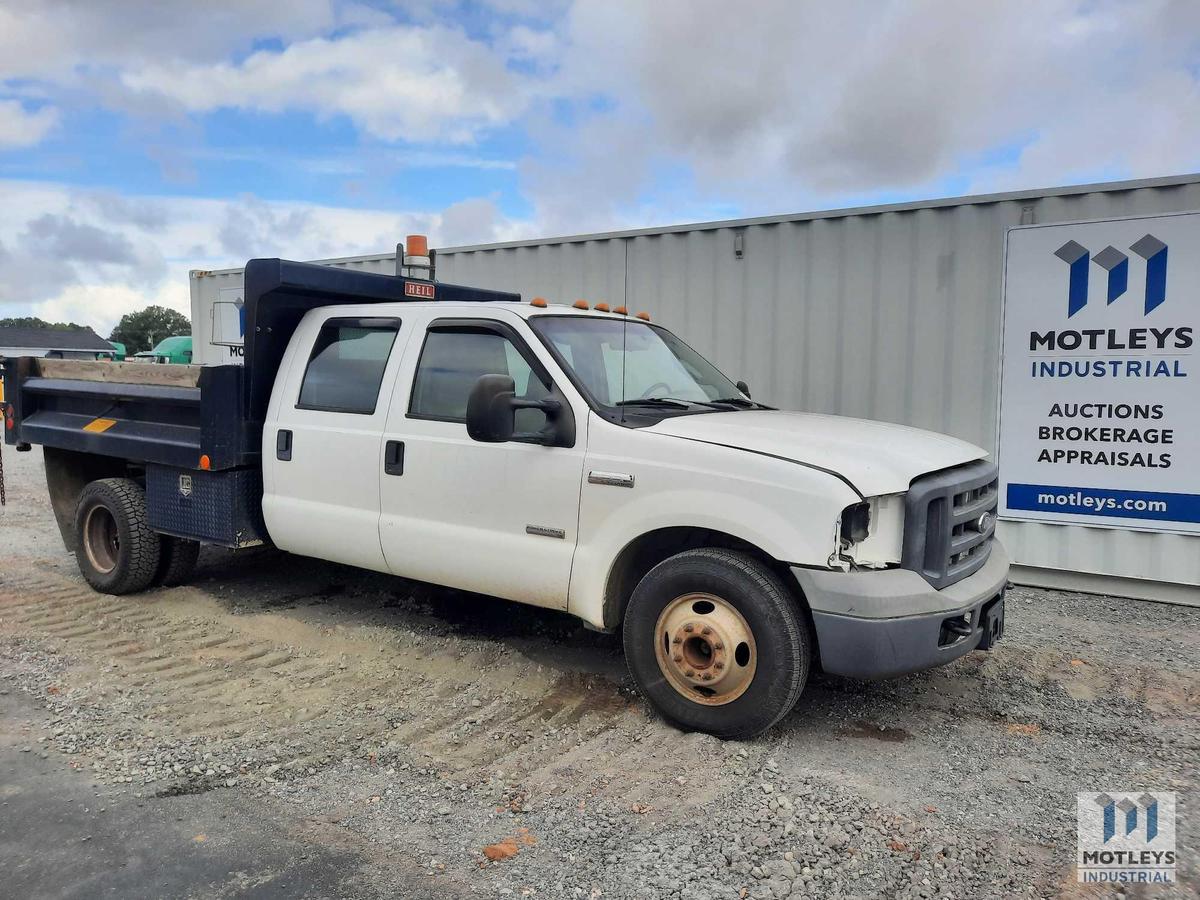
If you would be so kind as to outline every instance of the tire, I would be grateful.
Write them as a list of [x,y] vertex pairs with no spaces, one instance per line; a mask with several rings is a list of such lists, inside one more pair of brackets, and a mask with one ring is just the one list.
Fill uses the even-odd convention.
[[806,682],[812,658],[809,635],[798,601],[777,573],[749,554],[714,548],[683,551],[655,566],[637,585],[628,603],[623,626],[623,640],[628,668],[642,692],[665,719],[681,729],[707,732],[723,739],[749,739],[766,731],[794,707]]
[[172,587],[182,585],[190,579],[196,565],[200,549],[199,542],[167,535],[160,535],[161,548],[159,563],[151,584],[157,586]]
[[108,478],[91,482],[82,491],[77,505],[75,519],[76,553],[77,562],[84,579],[95,589],[103,593],[121,595],[141,591],[151,584],[160,564],[160,538],[148,527],[144,489],[134,481],[122,478]]

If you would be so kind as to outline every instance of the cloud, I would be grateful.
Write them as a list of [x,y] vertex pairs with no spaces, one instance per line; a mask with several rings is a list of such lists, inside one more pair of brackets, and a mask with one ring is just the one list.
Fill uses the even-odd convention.
[[276,113],[295,110],[310,111],[324,119],[345,115],[369,135],[388,141],[470,143],[482,130],[511,122],[524,108],[528,92],[521,78],[508,70],[503,59],[484,44],[445,26],[398,26],[357,32],[338,38],[316,38],[291,44],[282,50],[260,50],[240,61],[199,64],[184,61],[152,62],[123,71],[120,82],[135,95],[165,99],[194,114],[229,108]]
[[59,114],[57,110],[48,106],[32,111],[27,110],[21,102],[14,100],[0,100],[0,149],[27,147],[40,143],[59,123]]
[[[430,170],[430,186],[458,200],[460,182],[480,195],[448,209],[392,213],[255,200],[191,201],[199,224],[173,254],[199,247],[215,257],[293,247],[309,257],[390,246],[406,227],[442,229],[456,242],[520,232],[534,222],[546,232],[563,233],[944,194],[1173,173],[1200,168],[1200,2],[1179,0],[755,0],[732,15],[727,0],[489,0],[469,6],[432,0],[401,4],[295,0],[282,17],[272,0],[177,5],[145,0],[0,4],[1,146],[33,145],[56,126],[68,134],[73,110],[98,103],[115,112],[169,181],[190,183],[198,194],[221,161],[275,155],[276,190],[334,180],[358,202],[400,169],[472,169],[458,178]],[[74,192],[67,212],[80,227],[117,224],[140,252],[137,217],[176,209],[156,200],[132,209]],[[314,117],[314,141],[254,149],[253,130],[273,124],[262,115],[298,113]],[[515,223],[500,213],[493,190],[508,190],[513,166],[531,220]],[[206,146],[206,134],[227,134],[233,126],[244,139],[221,146]],[[8,254],[22,256],[16,234],[0,229]],[[26,269],[48,285],[55,272],[29,262]],[[150,229],[172,234],[184,228],[160,221]]]
[[80,201],[85,203],[93,210],[107,221],[134,227],[143,231],[156,231],[165,227],[168,223],[167,213],[162,204],[150,199],[127,196],[109,190],[80,192]]
[[227,200],[176,197],[120,197],[109,193],[46,183],[0,180],[0,193],[6,200],[5,218],[0,219],[0,316],[31,314],[90,325],[105,335],[123,313],[156,303],[188,312],[189,270],[238,267],[256,255],[305,260],[388,252],[409,233],[428,233],[433,247],[462,242],[507,240],[531,234],[533,225],[504,217],[491,198],[462,201],[443,210],[388,211],[269,201],[250,195]]
[[364,6],[336,4],[327,0],[290,0],[284,15],[275,0],[218,0],[208,3],[165,3],[160,0],[89,0],[86,4],[67,0],[41,0],[0,5],[0,78],[30,79],[60,83],[166,56],[195,61],[218,60],[250,48],[255,40],[275,38],[286,43],[307,38],[333,28],[371,22]]
[[516,240],[532,237],[536,231],[532,222],[524,221],[515,221],[504,215],[492,198],[473,198],[452,204],[443,211],[434,227],[437,237],[437,246],[458,246]]
[[1041,0],[1030,2],[935,0],[760,0],[732,17],[724,0],[577,0],[558,29],[562,46],[555,90],[572,103],[572,114],[550,125],[555,152],[525,161],[526,183],[540,214],[566,202],[568,184],[611,186],[607,204],[615,217],[661,189],[663,170],[687,173],[698,200],[732,199],[759,212],[843,202],[882,191],[919,196],[966,177],[980,187],[1061,183],[1065,180],[1156,175],[1192,170],[1200,164],[1198,75],[1200,71],[1200,4],[1178,0]]
[[152,292],[121,283],[83,283],[69,285],[54,297],[30,305],[29,313],[49,321],[70,321],[89,326],[102,336],[107,336],[125,313],[138,310],[150,305],[158,305],[177,310],[190,318],[190,302],[189,285],[185,277],[181,282],[161,281]]
[[223,253],[236,258],[243,255],[250,257],[271,255],[266,248],[271,245],[287,244],[295,240],[298,235],[312,226],[310,210],[299,208],[280,208],[252,197],[246,197],[241,203],[227,204],[227,214],[222,220],[217,236],[220,248]]
[[534,133],[543,153],[523,161],[521,171],[523,184],[537,207],[537,217],[553,234],[576,233],[643,224],[629,214],[640,195],[651,187],[653,165],[665,158],[654,150],[653,125],[643,117],[615,112],[595,114],[566,129],[553,122],[541,122]]
[[101,263],[128,265],[136,261],[133,244],[123,235],[115,234],[89,224],[82,224],[70,217],[53,214],[45,214],[29,222],[22,237],[23,242],[31,252],[67,262]]

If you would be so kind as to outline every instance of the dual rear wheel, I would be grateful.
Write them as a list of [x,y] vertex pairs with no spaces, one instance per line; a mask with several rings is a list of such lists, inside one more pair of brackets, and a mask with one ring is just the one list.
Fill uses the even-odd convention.
[[75,521],[76,557],[82,575],[93,588],[104,593],[120,595],[134,593],[155,585],[174,586],[186,581],[195,566],[199,550],[198,542],[157,534],[148,526],[145,492],[137,482],[127,478],[108,478],[91,482],[82,491],[76,507]]

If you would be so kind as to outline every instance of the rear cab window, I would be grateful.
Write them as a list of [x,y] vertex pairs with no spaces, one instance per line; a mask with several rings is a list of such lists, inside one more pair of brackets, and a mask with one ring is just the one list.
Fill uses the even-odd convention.
[[391,318],[332,318],[323,323],[311,350],[300,387],[296,408],[364,415],[372,415],[375,411],[383,377],[400,325],[400,320]]

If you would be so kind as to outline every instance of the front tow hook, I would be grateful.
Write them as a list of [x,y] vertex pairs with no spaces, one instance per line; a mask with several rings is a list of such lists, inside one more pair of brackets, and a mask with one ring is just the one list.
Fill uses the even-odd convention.
[[946,630],[961,637],[966,637],[971,635],[973,630],[969,621],[965,616],[946,620],[942,625]]

